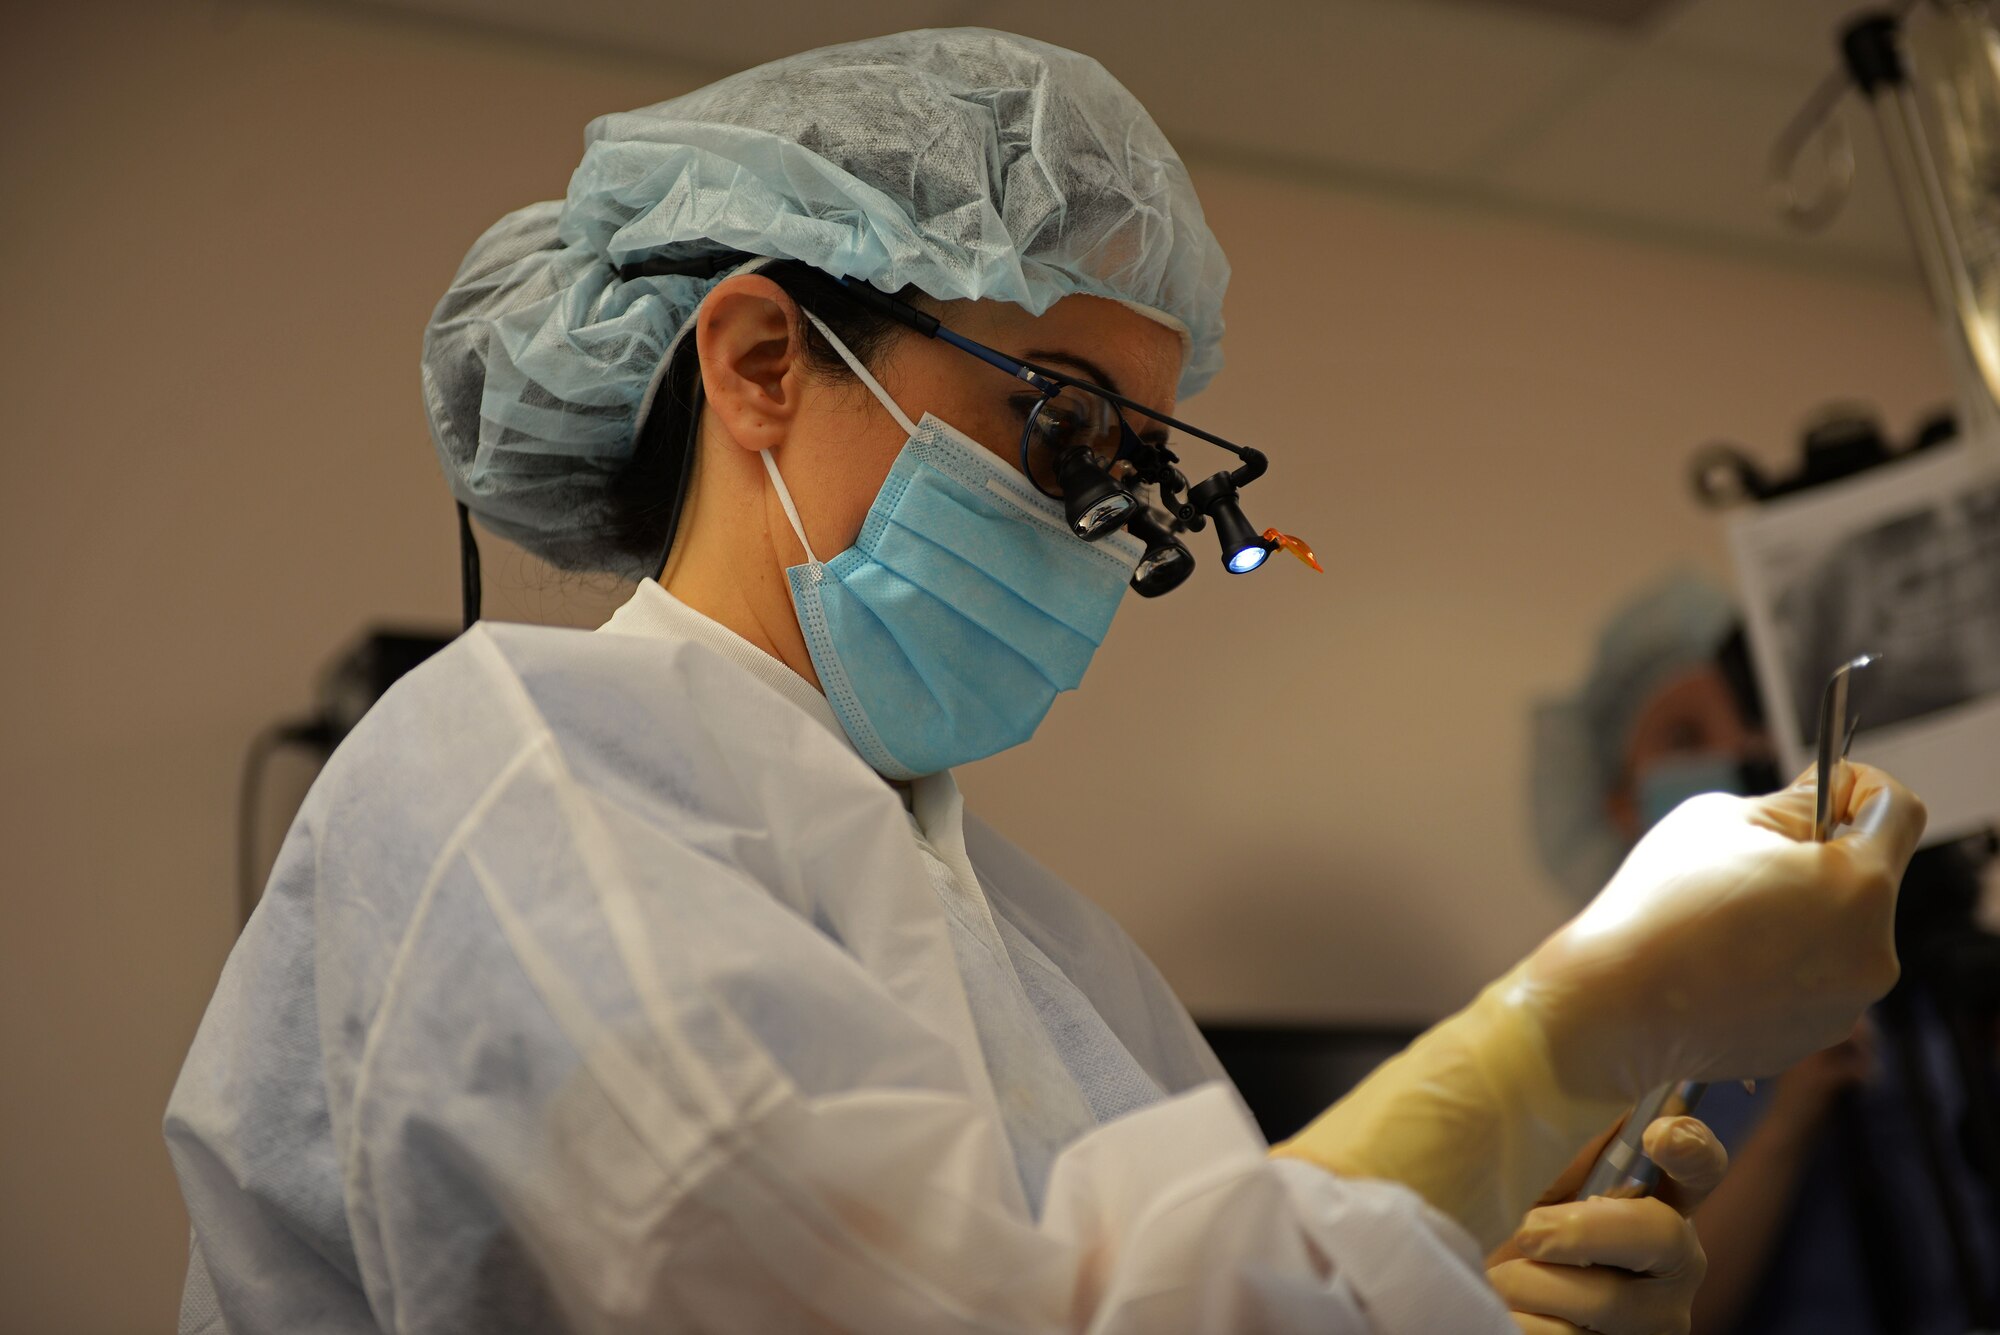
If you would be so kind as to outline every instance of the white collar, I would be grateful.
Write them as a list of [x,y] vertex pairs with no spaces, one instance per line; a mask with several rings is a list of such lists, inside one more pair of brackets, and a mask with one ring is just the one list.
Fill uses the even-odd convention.
[[651,578],[640,581],[632,596],[598,630],[604,632],[658,638],[689,640],[703,645],[750,673],[845,741],[847,735],[821,693],[782,662],[728,628],[677,599]]
[[[852,748],[852,744],[821,692],[783,663],[733,631],[680,601],[651,578],[640,581],[631,597],[597,630],[608,633],[693,641],[707,647],[778,692]],[[963,799],[949,770],[914,780],[911,786],[912,815],[919,831],[955,872],[971,875],[963,839]]]

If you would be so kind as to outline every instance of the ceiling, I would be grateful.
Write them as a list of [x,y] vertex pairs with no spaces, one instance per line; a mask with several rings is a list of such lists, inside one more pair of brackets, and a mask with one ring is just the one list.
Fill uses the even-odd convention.
[[1447,205],[1505,209],[1628,234],[1858,272],[1900,276],[1911,272],[1906,240],[1871,121],[1851,97],[1842,106],[1859,161],[1854,196],[1832,226],[1810,238],[1790,230],[1769,207],[1765,177],[1772,141],[1834,64],[1834,35],[1862,0],[1234,0],[875,0],[847,8],[795,0],[693,6],[634,0],[370,0],[371,5],[570,43],[656,53],[680,65],[719,74],[812,46],[911,27],[978,24],[1030,34],[1094,53],[1144,101],[1198,172],[1204,162],[1236,162],[1341,186],[1410,195]]

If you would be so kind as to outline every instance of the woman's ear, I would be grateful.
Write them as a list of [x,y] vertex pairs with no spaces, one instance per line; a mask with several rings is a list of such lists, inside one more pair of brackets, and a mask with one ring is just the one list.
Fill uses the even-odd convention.
[[803,317],[798,306],[779,285],[760,275],[734,275],[717,286],[703,302],[696,320],[695,334],[706,406],[736,445],[759,452],[782,444],[798,416],[801,392],[805,385]]

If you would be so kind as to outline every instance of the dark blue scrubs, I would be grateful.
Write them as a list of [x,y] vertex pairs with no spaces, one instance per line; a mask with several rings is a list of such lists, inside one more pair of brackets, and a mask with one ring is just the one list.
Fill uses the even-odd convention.
[[[1853,1092],[1851,1118],[1828,1117],[1807,1159],[1795,1200],[1765,1276],[1734,1329],[1734,1335],[1961,1335],[1972,1330],[1934,1176],[1927,1166],[1914,1103],[1901,1063],[1889,1048],[1894,1034],[1883,1032],[1876,1076]],[[1970,1227],[1969,1245],[1986,1292],[1992,1294],[2000,1267],[1992,1192],[1966,1160],[1962,1144],[1954,1133],[1946,1137],[1950,1183]],[[1966,1102],[1946,1032],[1920,997],[1915,1003],[1918,1058],[1947,1127],[1959,1127]],[[1771,1101],[1776,1082],[1766,1081],[1753,1096],[1735,1085],[1713,1087],[1698,1110],[1734,1156],[1740,1153]]]

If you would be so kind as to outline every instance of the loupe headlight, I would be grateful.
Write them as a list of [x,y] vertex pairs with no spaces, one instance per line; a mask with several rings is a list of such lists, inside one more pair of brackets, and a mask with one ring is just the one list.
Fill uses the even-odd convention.
[[1140,505],[1126,523],[1127,531],[1146,544],[1146,551],[1131,577],[1130,586],[1143,597],[1157,597],[1178,587],[1194,572],[1195,560],[1191,552],[1159,519],[1149,508]]
[[1238,506],[1231,502],[1216,506],[1214,517],[1225,566],[1233,574],[1249,573],[1260,567],[1269,555],[1270,548],[1251,527]]
[[1206,507],[1214,522],[1224,564],[1231,573],[1242,574],[1257,570],[1265,561],[1274,546],[1252,528],[1233,495],[1213,497]]
[[1062,452],[1055,461],[1067,520],[1074,533],[1088,541],[1096,541],[1123,524],[1137,506],[1136,499],[1113,479],[1090,451],[1074,446]]

